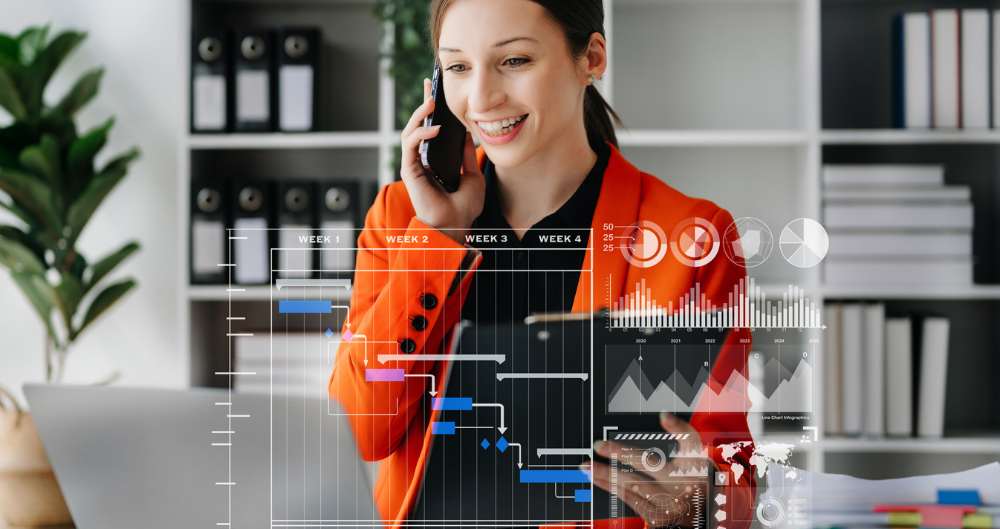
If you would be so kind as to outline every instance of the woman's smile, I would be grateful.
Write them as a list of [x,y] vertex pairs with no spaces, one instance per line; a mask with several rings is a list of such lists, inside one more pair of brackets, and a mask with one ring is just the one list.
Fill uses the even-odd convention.
[[492,145],[498,145],[507,143],[515,138],[520,131],[524,122],[529,114],[523,114],[523,115],[506,118],[500,120],[488,121],[484,121],[474,120],[477,126],[480,138],[485,142]]

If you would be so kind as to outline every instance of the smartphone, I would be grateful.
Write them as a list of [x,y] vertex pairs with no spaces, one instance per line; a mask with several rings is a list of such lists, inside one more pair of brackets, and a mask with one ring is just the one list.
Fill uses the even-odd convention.
[[432,81],[431,96],[435,103],[433,113],[425,119],[424,126],[441,125],[437,137],[421,141],[420,150],[421,161],[426,173],[434,177],[447,192],[452,193],[458,189],[461,177],[461,170],[465,141],[466,129],[462,122],[449,110],[445,97],[443,77],[440,65],[435,59]]

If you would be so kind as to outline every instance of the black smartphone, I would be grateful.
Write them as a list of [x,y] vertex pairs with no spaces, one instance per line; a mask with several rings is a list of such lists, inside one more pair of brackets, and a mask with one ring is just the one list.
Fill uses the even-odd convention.
[[466,128],[462,123],[449,109],[445,97],[443,77],[440,65],[435,59],[432,81],[431,96],[435,103],[434,112],[424,120],[424,126],[440,125],[439,134],[433,138],[421,141],[420,150],[421,161],[426,173],[434,177],[447,192],[454,193],[460,185],[462,161],[465,143]]

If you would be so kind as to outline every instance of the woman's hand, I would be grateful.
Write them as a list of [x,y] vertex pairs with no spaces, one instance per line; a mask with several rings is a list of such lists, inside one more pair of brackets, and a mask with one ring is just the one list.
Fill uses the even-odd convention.
[[[610,466],[594,461],[592,476],[593,485],[613,493],[644,519],[649,527],[675,526],[688,527],[699,526],[695,517],[694,503],[699,496],[703,503],[708,493],[707,482],[700,483],[669,475],[673,472],[687,472],[693,467],[708,466],[708,475],[713,477],[715,469],[712,460],[706,457],[676,458],[665,462],[660,469],[652,470],[643,465],[641,448],[605,441],[597,441],[594,445],[595,453],[608,459],[615,452],[619,461],[635,469],[634,473],[621,472],[623,465],[619,465],[617,486],[613,492],[610,480]],[[678,442],[677,452],[683,454],[702,453],[703,447],[698,431],[686,422],[664,411],[660,417],[661,425],[668,433],[689,435]],[[660,467],[658,454],[649,461],[651,468]],[[590,466],[585,463],[582,468]]]
[[440,125],[425,128],[422,121],[433,112],[435,102],[430,99],[430,80],[424,79],[424,103],[416,109],[401,134],[402,161],[401,166],[401,178],[405,184],[418,219],[443,232],[460,244],[464,244],[463,237],[482,211],[485,197],[485,181],[478,164],[471,133],[467,132],[462,168],[462,176],[458,190],[449,194],[433,178],[425,173],[419,154],[420,141],[436,137]]

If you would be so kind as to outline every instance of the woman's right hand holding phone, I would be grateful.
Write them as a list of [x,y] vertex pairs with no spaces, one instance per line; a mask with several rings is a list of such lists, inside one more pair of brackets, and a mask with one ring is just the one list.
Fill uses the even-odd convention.
[[436,137],[439,126],[424,127],[424,119],[433,112],[435,102],[430,99],[431,88],[429,79],[424,79],[424,103],[416,109],[401,134],[402,159],[401,164],[401,177],[406,187],[417,218],[426,224],[441,231],[460,244],[464,244],[464,236],[483,209],[485,194],[485,180],[479,167],[471,134],[467,131],[462,167],[462,177],[458,189],[453,193],[449,193],[440,186],[433,177],[426,174],[420,158],[420,141]]

